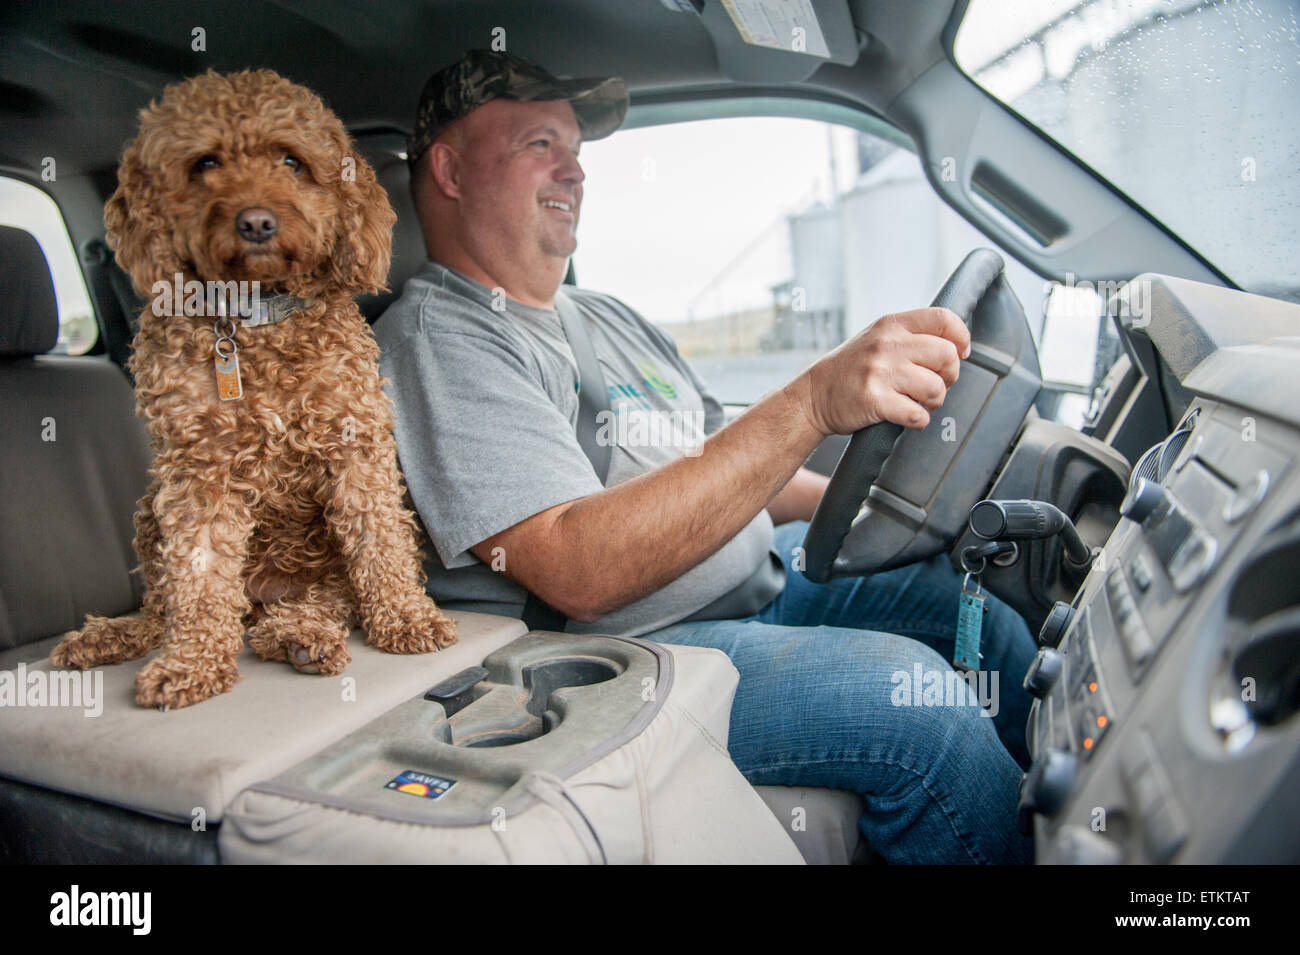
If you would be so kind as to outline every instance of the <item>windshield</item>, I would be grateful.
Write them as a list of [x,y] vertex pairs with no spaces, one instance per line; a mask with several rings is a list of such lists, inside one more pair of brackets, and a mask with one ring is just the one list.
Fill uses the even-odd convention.
[[1300,28],[1295,0],[971,0],[954,42],[955,62],[977,83],[1099,173],[1243,289],[1300,303]]

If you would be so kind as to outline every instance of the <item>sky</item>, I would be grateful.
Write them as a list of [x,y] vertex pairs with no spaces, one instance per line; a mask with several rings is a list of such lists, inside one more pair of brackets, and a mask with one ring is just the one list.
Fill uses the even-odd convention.
[[[580,285],[612,293],[655,322],[684,320],[689,303],[757,237],[780,224],[784,217],[828,196],[830,173],[828,125],[817,121],[771,118],[734,118],[619,131],[607,139],[584,144],[579,159],[586,175],[574,264]],[[856,173],[855,137],[851,130],[835,128],[838,188],[847,188]],[[769,284],[789,276],[772,276],[760,254],[749,271],[732,274],[733,282],[753,284],[758,299],[770,301]]]

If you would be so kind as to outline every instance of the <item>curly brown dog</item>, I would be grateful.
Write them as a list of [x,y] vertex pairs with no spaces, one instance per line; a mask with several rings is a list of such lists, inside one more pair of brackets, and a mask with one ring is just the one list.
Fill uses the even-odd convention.
[[[137,413],[146,420],[154,452],[153,479],[135,515],[135,545],[146,589],[142,613],[117,619],[89,616],[81,630],[67,634],[50,656],[56,665],[82,668],[134,659],[162,645],[163,651],[135,677],[136,701],[143,706],[184,707],[233,688],[246,630],[255,653],[311,673],[338,674],[351,661],[345,639],[356,622],[365,627],[368,644],[392,653],[422,653],[456,642],[455,625],[424,592],[416,521],[404,503],[390,405],[380,386],[377,345],[352,296],[385,287],[395,215],[370,166],[357,153],[341,122],[312,92],[266,70],[220,75],[211,72],[172,86],[142,113],[140,133],[122,154],[118,187],[105,208],[108,241],[139,292],[148,297],[129,364],[136,381]],[[241,281],[260,294],[261,312],[232,292]],[[217,283],[217,293],[189,294]]]

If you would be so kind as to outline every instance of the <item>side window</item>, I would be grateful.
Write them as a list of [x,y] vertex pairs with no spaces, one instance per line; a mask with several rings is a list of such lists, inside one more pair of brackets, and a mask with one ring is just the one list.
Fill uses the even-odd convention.
[[[865,132],[820,121],[779,118],[726,118],[628,130],[582,147],[581,161],[586,175],[575,270],[581,284],[617,295],[671,335],[717,397],[729,406],[744,406],[784,384],[816,358],[888,313],[924,306],[969,250],[993,243],[943,203],[933,191],[914,152]],[[1076,427],[1083,422],[1091,389],[1098,324],[1093,324],[1089,355],[1063,348],[1057,373],[1068,378],[1045,411]],[[1008,278],[1024,305],[1036,342],[1040,338],[1049,283],[1006,254]]]
[[23,229],[35,237],[43,250],[53,279],[59,315],[59,336],[53,352],[59,354],[83,354],[93,348],[98,338],[98,330],[90,300],[65,223],[54,201],[41,190],[21,181],[0,176],[0,224]]

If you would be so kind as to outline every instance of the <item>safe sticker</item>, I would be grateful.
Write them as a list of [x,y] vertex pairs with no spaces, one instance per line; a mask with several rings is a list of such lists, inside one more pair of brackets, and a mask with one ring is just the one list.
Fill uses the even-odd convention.
[[429,799],[438,799],[455,785],[457,781],[407,769],[385,785],[387,789]]

